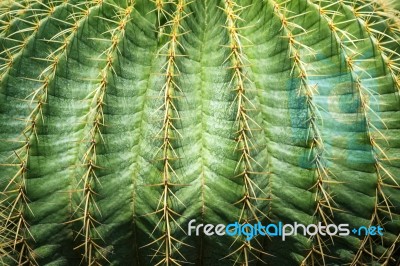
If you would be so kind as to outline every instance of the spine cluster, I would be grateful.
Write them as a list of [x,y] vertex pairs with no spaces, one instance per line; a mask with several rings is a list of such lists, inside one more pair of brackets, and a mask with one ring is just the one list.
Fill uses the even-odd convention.
[[[295,22],[296,18],[304,14],[293,15],[290,9],[283,3],[273,2],[275,14],[278,16],[282,26],[281,30],[288,43],[288,52],[292,62],[291,76],[300,82],[297,91],[298,95],[305,98],[308,116],[307,123],[307,143],[309,151],[308,159],[314,165],[314,169],[315,182],[311,189],[315,189],[315,200],[316,206],[314,216],[326,226],[331,221],[335,208],[335,203],[329,189],[330,184],[336,183],[331,178],[330,170],[326,167],[324,142],[320,128],[320,124],[321,120],[319,107],[314,102],[314,98],[318,91],[317,85],[312,85],[309,79],[308,66],[304,58],[315,54],[314,50],[300,40],[302,36],[310,33],[300,25]],[[327,248],[325,241],[319,234],[312,237],[313,241],[312,247],[304,259],[301,264],[306,265],[309,263],[314,264],[320,260],[324,265]]]
[[[8,7],[3,7],[4,14],[0,11],[0,44],[3,48],[0,54],[0,80],[4,79],[14,66],[16,61],[21,57],[29,44],[35,41],[38,35],[38,31],[41,26],[46,24],[49,20],[54,19],[53,15],[56,10],[63,8],[67,5],[67,1],[57,8],[51,5],[47,5],[38,1],[30,0],[19,2],[12,1]],[[19,6],[16,10],[14,5]],[[18,14],[24,14],[21,16]]]
[[[253,155],[256,148],[253,131],[262,129],[255,120],[254,115],[256,108],[249,96],[252,82],[246,74],[246,68],[249,63],[244,51],[245,46],[242,41],[247,41],[239,32],[241,29],[238,25],[240,21],[244,21],[240,17],[240,13],[246,8],[239,5],[234,1],[230,0],[225,0],[223,9],[226,16],[226,22],[225,27],[229,36],[229,45],[230,53],[226,61],[231,63],[229,70],[232,74],[229,87],[231,88],[235,96],[232,105],[235,111],[235,118],[237,127],[236,136],[236,144],[235,151],[240,156],[235,169],[237,174],[234,178],[240,179],[243,185],[243,197],[233,204],[241,206],[241,212],[238,221],[243,224],[247,224],[253,222],[257,222],[262,218],[266,217],[264,213],[258,209],[257,200],[266,200],[266,198],[261,198],[260,194],[266,195],[253,179],[257,175],[261,173],[256,170],[263,167],[254,159]],[[260,248],[256,248],[253,242],[256,241],[242,240],[240,246],[226,257],[235,256],[235,264],[248,265],[252,259],[256,259],[260,260],[259,254],[264,252]]]
[[[379,143],[388,142],[383,131],[378,124],[386,126],[384,122],[374,110],[370,103],[373,99],[374,93],[365,85],[363,81],[368,79],[374,74],[366,72],[364,65],[368,63],[368,59],[362,59],[360,54],[356,52],[357,45],[367,39],[371,42],[389,73],[395,88],[399,89],[399,65],[398,60],[399,54],[390,48],[391,44],[398,43],[390,30],[386,33],[376,28],[386,21],[374,16],[374,10],[365,9],[366,3],[369,7],[374,5],[369,1],[359,1],[359,6],[352,4],[351,13],[353,17],[360,27],[364,29],[367,36],[362,35],[358,37],[349,34],[345,36],[335,26],[335,17],[326,18],[330,25],[333,33],[341,45],[343,54],[348,68],[351,72],[353,84],[358,94],[360,105],[360,111],[363,116],[364,120],[367,141],[370,146],[376,174],[377,175],[374,208],[370,219],[369,226],[381,225],[384,229],[383,216],[389,216],[392,220],[392,214],[391,210],[393,206],[389,198],[386,194],[387,188],[400,188],[393,175],[383,164],[384,161],[390,161],[390,159],[386,154],[384,145]],[[363,238],[351,265],[357,265],[363,261],[363,257],[369,256],[372,260],[381,261],[392,256],[390,252],[382,257],[376,254],[373,248],[375,239],[370,234]],[[350,8],[345,5],[340,3],[340,7],[344,12]]]
[[[105,122],[103,110],[105,103],[105,97],[108,83],[110,78],[115,72],[113,68],[114,61],[119,51],[119,46],[125,35],[125,28],[131,18],[131,14],[134,8],[134,2],[124,8],[109,4],[116,9],[116,14],[114,19],[101,18],[107,23],[110,23],[115,26],[103,34],[108,35],[108,39],[101,39],[100,41],[107,43],[108,48],[104,50],[101,55],[102,59],[93,59],[103,61],[103,66],[98,75],[98,77],[95,81],[97,85],[86,98],[90,103],[90,109],[85,117],[88,133],[81,142],[87,144],[87,148],[82,158],[82,163],[85,169],[83,174],[78,181],[81,188],[76,191],[82,194],[81,200],[74,212],[78,217],[70,222],[76,222],[80,221],[81,226],[77,234],[81,242],[75,249],[83,249],[83,259],[89,265],[101,265],[101,261],[104,260],[108,262],[106,249],[100,244],[102,238],[97,228],[100,224],[98,220],[101,216],[101,212],[96,200],[98,193],[96,193],[96,186],[101,186],[100,181],[95,172],[102,167],[98,163],[97,154],[98,156],[97,148],[100,143],[104,143],[104,138],[102,137],[101,128],[105,126]],[[92,8],[94,9],[101,9],[101,7],[107,3],[100,3]],[[86,12],[87,16],[90,17],[90,12]]]
[[[183,204],[175,194],[176,187],[181,186],[175,167],[179,160],[179,156],[175,150],[179,139],[182,137],[177,128],[180,119],[178,108],[178,102],[183,93],[175,78],[180,75],[177,63],[177,58],[184,55],[179,52],[183,48],[179,41],[181,37],[185,32],[182,24],[182,20],[189,15],[185,10],[187,4],[185,0],[180,0],[172,2],[165,2],[161,0],[155,1],[158,20],[158,33],[161,38],[166,37],[168,41],[161,47],[159,55],[165,58],[166,61],[162,68],[163,76],[165,81],[160,93],[162,100],[162,104],[159,108],[162,112],[162,128],[156,136],[161,139],[161,144],[156,155],[158,161],[162,162],[161,171],[161,182],[152,186],[160,187],[162,191],[158,203],[156,211],[149,214],[155,214],[160,216],[157,224],[153,232],[157,231],[161,231],[161,236],[145,246],[156,245],[157,247],[152,259],[160,258],[155,265],[179,265],[187,260],[179,250],[179,247],[186,244],[173,236],[177,227],[183,231],[176,219],[182,216],[174,210],[173,202],[177,202]],[[171,13],[165,10],[168,3],[175,10]],[[166,23],[161,25],[161,19],[166,19]]]
[[[352,2],[338,3],[329,3],[325,1],[311,1],[318,8],[321,19],[329,26],[332,35],[335,41],[338,45],[339,53],[346,63],[346,67],[349,71],[351,76],[352,84],[358,96],[360,104],[360,113],[362,114],[366,130],[366,137],[371,148],[371,151],[377,176],[377,183],[375,199],[375,206],[368,226],[379,225],[383,227],[379,212],[391,215],[392,204],[384,192],[384,187],[398,187],[398,184],[392,174],[385,167],[382,162],[390,159],[385,154],[385,148],[377,142],[381,140],[387,141],[384,134],[375,123],[371,122],[375,119],[384,126],[384,123],[378,114],[376,114],[370,104],[371,98],[375,97],[373,92],[365,86],[363,80],[368,80],[374,74],[366,72],[365,67],[370,59],[365,59],[357,50],[359,45],[369,39],[384,64],[387,68],[392,79],[394,87],[399,88],[399,66],[397,62],[398,53],[389,47],[396,42],[391,29],[390,24],[386,27],[390,30],[386,33],[376,29],[383,23],[388,22],[376,16],[376,11],[371,9],[375,4],[369,1],[358,1],[359,6]],[[382,258],[378,257],[371,248],[375,240],[368,234],[361,242],[360,246],[353,260],[352,265],[357,265],[360,261],[363,255],[368,255],[374,260],[381,261]],[[350,33],[343,30],[344,26],[350,24],[356,20],[360,28],[364,29],[367,36]],[[345,20],[338,20],[342,14],[347,12],[353,16]],[[391,253],[384,257],[391,258]]]
[[[35,215],[29,207],[26,183],[28,176],[29,164],[29,160],[32,144],[39,141],[38,134],[38,127],[45,122],[43,113],[47,98],[48,91],[55,76],[59,62],[62,57],[66,56],[67,50],[67,46],[62,46],[45,58],[36,58],[36,60],[45,61],[48,65],[40,74],[37,79],[31,81],[42,84],[31,93],[22,101],[28,101],[31,108],[29,115],[23,120],[27,123],[21,134],[22,140],[15,141],[24,145],[14,151],[13,158],[13,163],[1,166],[17,167],[18,169],[14,176],[9,180],[7,185],[3,191],[4,199],[0,198],[0,215],[3,222],[0,226],[1,237],[3,256],[8,257],[20,265],[37,265],[36,256],[32,246],[32,240],[35,240],[29,229],[29,224],[26,217],[28,213]],[[53,18],[51,16],[55,11],[54,7],[41,4],[45,7],[41,12],[32,14],[25,19],[15,16],[14,11],[10,10],[3,15],[3,19],[8,16],[10,20],[2,20],[4,25],[1,30],[0,35],[3,39],[18,44],[3,51],[0,57],[5,63],[0,66],[0,80],[5,79],[10,71],[22,56],[28,44],[37,38],[39,27]],[[7,32],[19,21],[27,24],[30,26],[10,34]],[[31,12],[34,1],[27,1],[25,6],[18,4],[24,8],[25,12]],[[68,3],[65,3],[57,8],[63,8]],[[27,32],[29,32],[29,37],[24,37]],[[7,201],[8,205],[2,205]]]

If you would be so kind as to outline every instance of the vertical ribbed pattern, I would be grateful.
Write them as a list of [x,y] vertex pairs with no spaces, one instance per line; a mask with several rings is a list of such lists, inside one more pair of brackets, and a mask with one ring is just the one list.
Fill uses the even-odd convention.
[[[398,256],[400,200],[400,106],[399,102],[400,80],[399,12],[394,5],[381,0],[308,1],[252,0],[187,1],[181,0],[16,0],[0,2],[0,263],[7,265],[182,265],[189,263],[200,265],[323,265],[396,264]],[[188,222],[195,219],[192,225],[237,223],[243,225],[260,223],[349,224],[349,230],[362,226],[380,226],[384,228],[384,236],[352,234],[342,237],[325,235],[305,236],[300,233],[286,238],[261,236],[254,237],[206,235],[203,226],[187,235]]]

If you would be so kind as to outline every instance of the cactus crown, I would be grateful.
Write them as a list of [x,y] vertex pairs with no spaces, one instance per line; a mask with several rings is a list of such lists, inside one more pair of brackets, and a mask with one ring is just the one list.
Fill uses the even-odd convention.
[[[400,228],[400,74],[400,21],[395,2],[380,0],[295,0],[291,1],[271,0],[256,1],[246,0],[7,0],[0,3],[0,261],[4,265],[109,265],[182,265],[188,263],[199,265],[348,265],[391,265],[399,256]],[[260,223],[349,224],[350,228],[382,226],[384,235],[314,236],[294,235],[283,241],[276,237],[256,236],[250,240],[243,235],[229,236],[187,235],[187,225],[194,218],[197,224],[228,224],[236,221],[242,225]]]

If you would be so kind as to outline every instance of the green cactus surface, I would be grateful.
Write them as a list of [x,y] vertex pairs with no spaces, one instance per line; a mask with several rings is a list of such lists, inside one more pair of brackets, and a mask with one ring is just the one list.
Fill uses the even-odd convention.
[[[7,265],[228,265],[400,265],[400,6],[397,1],[380,0],[41,0],[1,0],[0,5],[0,265]],[[347,224],[349,228],[382,228],[383,234],[350,233],[346,236],[335,234],[292,235],[285,238],[259,235],[249,238],[250,224],[302,223],[322,226]],[[188,223],[194,219],[193,226],[237,223],[247,228],[242,235],[207,235],[203,229],[188,231]]]

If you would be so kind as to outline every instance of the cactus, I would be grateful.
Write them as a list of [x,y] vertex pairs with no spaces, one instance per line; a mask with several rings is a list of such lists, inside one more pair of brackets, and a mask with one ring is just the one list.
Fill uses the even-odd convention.
[[[239,0],[3,0],[0,5],[0,263],[6,265],[306,265],[394,265],[400,256],[400,74],[400,24],[398,4],[383,0],[265,0],[261,1]],[[237,222],[242,225],[259,223],[348,224],[352,228],[381,226],[384,234],[310,235],[297,234],[285,238],[258,235],[250,239],[245,235],[227,236],[188,233],[188,223],[194,219],[196,224],[227,224]]]

